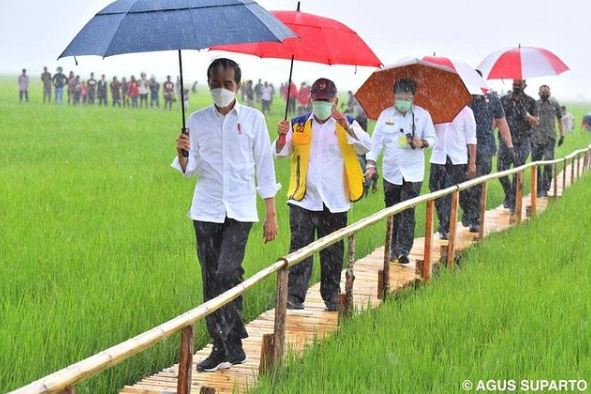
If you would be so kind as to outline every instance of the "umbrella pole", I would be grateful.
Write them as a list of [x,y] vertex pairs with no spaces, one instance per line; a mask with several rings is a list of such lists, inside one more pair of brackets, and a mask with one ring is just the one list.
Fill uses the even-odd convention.
[[284,116],[284,120],[287,120],[288,111],[289,107],[289,103],[291,87],[292,79],[293,66],[294,62],[294,55],[292,55],[291,60],[290,67],[289,78],[286,96],[286,107]]
[[[183,79],[182,56],[181,51],[179,48],[178,53],[179,64],[180,78],[180,90],[181,100],[182,124],[182,128],[181,126],[182,133],[188,135],[188,130],[186,127],[185,111],[184,100],[184,86]],[[187,150],[182,152],[183,157],[188,157],[189,153]]]

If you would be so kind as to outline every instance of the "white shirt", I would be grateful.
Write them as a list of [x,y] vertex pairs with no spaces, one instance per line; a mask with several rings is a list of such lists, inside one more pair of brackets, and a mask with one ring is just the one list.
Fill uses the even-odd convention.
[[[190,135],[190,148],[187,166],[184,175],[188,177],[198,176],[197,182],[189,215],[192,220],[223,223],[226,217],[245,222],[258,222],[256,206],[256,191],[262,199],[273,197],[281,187],[276,182],[273,158],[268,131],[263,114],[256,109],[241,105],[236,101],[234,108],[224,116],[219,113],[213,105],[191,114],[187,122]],[[176,157],[171,166],[183,173],[179,161]],[[255,189],[255,174],[259,187]]]
[[265,87],[264,88],[263,86],[261,99],[265,101],[270,101],[272,98],[273,89],[271,86],[267,86]]
[[476,136],[476,123],[472,109],[466,106],[459,113],[452,122],[434,125],[437,137],[437,141],[433,148],[431,159],[431,164],[445,164],[448,156],[453,165],[468,164],[468,144],[476,145],[477,141]]
[[148,81],[144,79],[140,79],[138,85],[138,93],[141,94],[147,94],[148,92]]
[[[424,152],[420,149],[413,150],[407,145],[403,148],[400,144],[400,138],[412,132],[412,115],[410,111],[404,115],[394,108],[390,107],[383,110],[376,123],[372,137],[371,151],[367,156],[368,160],[376,161],[383,149],[384,155],[382,166],[382,171],[384,179],[392,184],[401,185],[404,180],[408,182],[420,182],[424,180],[425,165]],[[419,106],[413,105],[413,110],[415,125],[415,136],[427,141],[429,148],[436,144],[436,139],[434,127],[429,112]]]
[[[337,121],[331,118],[322,124],[317,122],[311,113],[312,123],[312,135],[306,182],[306,192],[302,201],[288,200],[289,204],[296,205],[311,211],[322,211],[325,204],[331,213],[347,212],[351,206],[345,185],[344,162],[336,132]],[[368,135],[355,120],[351,125],[358,140],[347,135],[347,142],[354,147],[357,154],[365,154],[369,150],[371,142]],[[290,123],[290,128],[286,136],[286,143],[282,150],[275,155],[278,157],[286,157],[292,154],[292,128]]]

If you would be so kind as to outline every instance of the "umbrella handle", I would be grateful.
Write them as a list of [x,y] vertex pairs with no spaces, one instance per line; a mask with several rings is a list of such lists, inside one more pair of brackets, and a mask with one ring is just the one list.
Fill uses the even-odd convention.
[[[189,157],[189,151],[185,150],[183,150],[182,153],[182,157],[186,158]],[[188,128],[184,127],[182,129],[181,127],[182,134],[189,135],[189,132]]]

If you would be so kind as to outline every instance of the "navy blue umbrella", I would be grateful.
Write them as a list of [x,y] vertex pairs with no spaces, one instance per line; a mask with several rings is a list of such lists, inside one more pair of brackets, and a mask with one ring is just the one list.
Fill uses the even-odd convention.
[[184,130],[185,124],[184,96],[181,49],[203,49],[215,45],[257,42],[277,42],[296,35],[282,23],[254,1],[248,0],[118,0],[106,7],[88,22],[58,58],[69,56],[96,55],[105,57],[119,54],[171,50],[178,50],[179,60],[181,91],[182,125]]

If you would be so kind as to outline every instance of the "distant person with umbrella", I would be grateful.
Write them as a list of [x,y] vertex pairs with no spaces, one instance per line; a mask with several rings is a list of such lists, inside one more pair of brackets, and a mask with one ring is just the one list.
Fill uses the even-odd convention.
[[[504,96],[501,100],[511,134],[512,143],[514,148],[512,152],[503,140],[499,140],[498,171],[508,170],[512,167],[518,167],[526,163],[531,149],[531,138],[532,128],[538,124],[536,101],[525,93],[526,84],[526,80],[514,80],[511,93]],[[516,186],[516,176],[511,180],[507,177],[499,178],[505,194],[504,207],[514,212],[515,208]]]
[[[367,169],[365,175],[368,181],[376,177],[376,164],[379,156],[384,150],[383,166],[384,200],[387,207],[418,196],[423,182],[425,169],[425,150],[432,148],[436,142],[436,137],[433,123],[429,112],[413,103],[417,87],[416,82],[411,79],[400,79],[395,81],[393,88],[394,92],[394,101],[393,106],[383,110],[377,119],[372,136],[371,150],[367,155]],[[415,221],[415,208],[409,208],[395,216],[392,234],[391,249],[392,260],[402,264],[409,264],[409,255],[414,241]]]
[[[451,122],[436,124],[435,129],[437,141],[433,148],[430,171],[429,188],[432,193],[460,183],[476,176],[476,146],[477,142],[476,131],[476,123],[473,111],[466,105]],[[435,204],[439,223],[439,234],[441,239],[448,239],[450,224],[451,196],[447,195],[436,200]],[[465,192],[460,195],[460,203],[465,212],[469,210],[468,197]]]
[[[371,142],[369,135],[363,130],[352,117],[344,115],[336,110],[338,101],[336,85],[330,79],[320,78],[313,83],[311,90],[312,112],[299,115],[290,121],[284,120],[279,122],[278,127],[279,136],[286,136],[275,141],[276,157],[291,157],[290,183],[288,191],[291,235],[290,252],[299,249],[313,242],[316,237],[323,237],[347,225],[347,212],[351,207],[351,202],[358,200],[363,196],[363,176],[357,154],[364,154],[369,150]],[[337,311],[340,292],[340,281],[344,252],[344,245],[342,241],[323,249],[320,253],[321,277],[320,293],[328,311]],[[311,275],[313,258],[309,257],[303,262],[292,267],[289,272],[287,305],[289,309],[303,309]]]
[[[255,109],[239,104],[236,99],[241,79],[241,71],[237,63],[229,59],[221,58],[212,62],[207,71],[208,84],[213,101],[212,105],[191,114],[187,121],[188,135],[182,132],[177,139],[177,156],[172,165],[187,177],[198,176],[190,214],[195,229],[199,261],[201,265],[204,295],[204,301],[208,301],[242,282],[244,271],[242,266],[246,244],[253,222],[257,222],[256,193],[265,201],[266,216],[263,227],[263,238],[266,243],[276,238],[277,224],[274,197],[280,186],[276,182],[271,144],[263,113]],[[246,355],[242,346],[242,339],[249,336],[241,319],[242,307],[242,296],[205,318],[208,331],[213,340],[213,350],[209,357],[197,364],[197,371],[214,371],[246,362]],[[188,157],[183,153],[189,151]]]
[[[549,85],[542,85],[539,89],[539,99],[536,103],[539,120],[538,125],[533,129],[532,136],[532,161],[547,160],[553,160],[556,145],[561,146],[564,141],[564,135],[565,131],[562,122],[562,111],[560,105],[552,95]],[[552,179],[552,165],[547,165],[543,167],[541,165],[538,170],[538,176],[537,197],[548,197],[548,193]],[[556,127],[557,123],[560,134],[557,144],[556,140]]]

